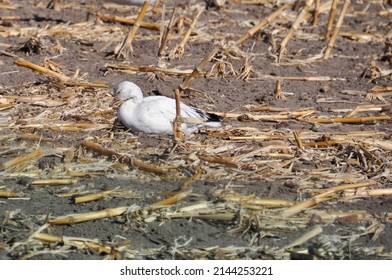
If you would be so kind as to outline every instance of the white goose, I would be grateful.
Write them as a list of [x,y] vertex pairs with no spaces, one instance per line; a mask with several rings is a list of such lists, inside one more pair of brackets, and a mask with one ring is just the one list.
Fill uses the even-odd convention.
[[[140,88],[135,84],[128,81],[121,82],[115,91],[114,100],[119,100],[123,102],[118,111],[118,120],[133,132],[140,132],[173,135],[173,125],[176,115],[176,103],[174,99],[163,96],[151,96],[143,98],[143,94]],[[199,128],[207,126],[212,127],[220,127],[221,125],[219,116],[205,112],[197,108],[191,107],[183,103],[180,104],[181,113],[181,117],[186,118],[192,118],[192,120],[201,120],[194,123],[182,123],[181,129],[185,134],[189,134],[198,131]]]

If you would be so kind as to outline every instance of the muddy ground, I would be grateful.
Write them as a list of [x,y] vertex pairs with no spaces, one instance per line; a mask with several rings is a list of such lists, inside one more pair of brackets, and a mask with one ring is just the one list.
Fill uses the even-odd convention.
[[[279,45],[305,4],[300,1],[240,46],[227,43],[236,40],[277,8],[273,0],[251,5],[229,1],[221,8],[209,7],[200,17],[181,58],[168,58],[170,51],[182,38],[199,9],[205,6],[204,1],[162,1],[166,6],[165,18],[167,23],[174,5],[181,21],[177,21],[164,56],[158,60],[160,31],[146,28],[139,29],[132,43],[133,50],[128,59],[116,59],[112,52],[131,27],[124,24],[99,20],[97,13],[136,18],[140,8],[98,4],[94,1],[65,1],[58,10],[47,8],[48,1],[12,1],[1,1],[10,9],[0,7],[0,161],[0,190],[16,193],[15,197],[0,198],[0,259],[101,259],[105,258],[152,259],[351,259],[390,259],[392,250],[390,217],[392,200],[387,190],[391,188],[391,127],[390,94],[378,96],[375,89],[391,87],[392,6],[390,1],[353,1],[349,7],[329,59],[307,60],[325,52],[325,36],[330,4],[321,9],[316,25],[312,24],[313,14],[296,30],[279,62],[277,55]],[[146,95],[159,94],[174,97],[174,91],[188,75],[171,75],[160,72],[122,71],[108,67],[106,64],[162,67],[192,71],[216,45],[224,46],[221,52],[202,70],[209,73],[196,78],[182,97],[182,101],[208,111],[240,115],[224,117],[222,129],[205,130],[188,137],[174,149],[172,136],[137,134],[113,127],[116,111],[110,107],[112,89],[121,81],[130,80],[138,84]],[[289,207],[277,208],[250,203],[249,198],[278,199],[291,202],[305,201],[330,187],[371,181],[370,188],[383,190],[380,195],[363,195],[349,200],[340,191],[329,200],[316,202],[294,215],[286,216],[278,226],[273,220]],[[151,173],[90,150],[83,143],[86,139],[107,148],[166,169],[162,174]],[[353,117],[383,117],[372,121],[319,123],[294,117],[278,119],[273,116],[313,110],[311,117],[322,118],[344,117],[361,104],[370,106]],[[59,216],[100,211],[129,205],[129,211],[120,215],[65,225],[55,225],[50,221]],[[80,82],[103,83],[109,87],[68,85],[14,63],[21,58],[44,66]],[[322,147],[310,146],[300,149],[292,136],[295,131],[314,141],[345,138],[343,142]],[[190,178],[186,197],[180,201],[153,208],[153,204],[173,195]],[[117,189],[101,200],[76,204],[75,196]],[[185,215],[183,207],[197,206],[210,216]],[[161,23],[162,9],[161,5],[157,13],[147,12],[144,21]],[[40,185],[37,181],[44,179],[70,179],[69,183]],[[16,163],[11,160],[40,149],[40,154]],[[247,78],[241,76],[246,58],[252,70]],[[316,233],[310,239],[291,244],[307,232]],[[282,97],[275,95],[276,80],[281,80]],[[259,150],[263,151],[241,159],[236,156]],[[249,111],[249,105],[265,108],[262,112]],[[53,241],[36,233],[43,233],[61,238]],[[202,159],[201,153],[214,156],[215,160]],[[220,161],[215,158],[236,159],[238,163]],[[226,194],[234,194],[243,200],[230,200]],[[260,114],[272,116],[256,120],[251,117]],[[339,2],[335,22],[343,5]],[[355,133],[364,135],[346,140]],[[245,135],[245,140],[234,139]]]

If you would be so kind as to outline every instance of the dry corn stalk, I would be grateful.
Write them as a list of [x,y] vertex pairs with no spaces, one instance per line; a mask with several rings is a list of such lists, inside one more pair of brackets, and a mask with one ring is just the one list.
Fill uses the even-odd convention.
[[214,221],[212,220],[221,221],[231,221],[237,216],[235,215],[237,214],[228,212],[222,213],[196,213],[198,212],[194,213],[193,212],[189,213],[183,212],[185,213],[177,213],[169,214],[165,215],[169,218],[174,219],[190,219],[188,218],[196,219],[207,220]]
[[260,29],[267,25],[273,20],[281,14],[283,10],[292,5],[291,3],[285,3],[267,17],[262,20],[256,25],[246,32],[241,38],[236,41],[236,44],[240,45],[241,44],[248,39],[258,32]]
[[200,166],[196,169],[196,170],[195,174],[189,178],[185,180],[182,184],[177,190],[178,192],[182,192],[186,190],[191,183],[199,179],[202,173]]
[[99,254],[104,253],[108,254],[112,254],[114,250],[111,246],[105,245],[100,242],[96,240],[75,237],[59,236],[43,233],[36,233],[33,237],[34,239],[39,240],[43,242],[50,243],[62,243],[67,246],[74,247],[81,250],[88,249]]
[[20,195],[18,193],[9,191],[0,191],[0,197],[2,198],[6,198],[19,197]]
[[77,204],[84,203],[92,201],[100,200],[105,198],[114,192],[116,190],[111,190],[109,191],[104,191],[99,193],[91,194],[83,196],[76,197],[74,200],[74,203]]
[[183,131],[181,131],[181,123],[182,125],[181,118],[181,109],[180,94],[180,90],[177,88],[175,91],[176,112],[176,116],[173,124],[174,136],[175,140],[178,141],[183,139]]
[[370,90],[374,93],[377,93],[392,92],[392,86],[375,86]]
[[285,100],[286,98],[282,93],[281,84],[281,80],[276,80],[275,93],[275,95],[276,99],[281,100]]
[[380,165],[383,164],[383,161],[373,153],[372,153],[361,143],[359,144],[358,145],[367,157],[373,160],[378,164]]
[[141,170],[155,173],[162,174],[166,172],[166,170],[146,163],[140,161],[136,159],[134,159],[126,155],[123,155],[114,151],[105,148],[100,145],[87,140],[85,140],[82,145],[88,149],[103,155],[117,158],[117,160],[121,163],[126,163],[131,165]]
[[281,216],[285,218],[291,217],[292,216],[300,212],[310,208],[314,206],[330,199],[331,198],[317,197],[313,197],[309,199],[308,199],[282,211]]
[[150,1],[145,1],[141,9],[134,25],[132,29],[127,35],[126,37],[120,45],[116,47],[114,51],[116,58],[123,58],[127,60],[129,55],[129,52],[132,52],[132,42],[138,29],[139,29],[140,25],[149,6]]
[[49,220],[49,223],[53,225],[68,225],[82,222],[100,219],[113,217],[121,215],[125,213],[129,208],[130,207],[126,206],[124,207],[112,208],[103,210],[101,211],[93,212],[78,214],[73,214],[59,217],[52,219]]
[[281,212],[281,216],[287,218],[307,209],[316,205],[320,203],[334,198],[332,195],[338,192],[365,187],[376,186],[378,183],[374,181],[370,181],[368,182],[357,183],[351,184],[346,184],[334,187],[329,188],[324,192],[313,197],[309,199],[299,203],[291,207],[286,209]]
[[382,107],[381,106],[373,105],[360,105],[356,107],[354,109],[345,116],[348,117],[354,117],[352,116],[356,115],[361,112],[369,112],[373,111],[380,112],[382,111]]
[[81,250],[88,249],[99,254],[101,253],[112,254],[114,248],[110,247],[112,246],[105,245],[100,242],[96,240],[76,237],[59,236],[43,233],[36,233],[33,237],[34,239],[39,240],[43,242],[50,243],[61,243],[67,246],[74,247]]
[[62,243],[63,241],[63,237],[61,236],[57,236],[39,232],[34,234],[33,238],[39,240],[43,242],[52,243]]
[[79,181],[72,179],[44,179],[42,180],[36,180],[31,183],[32,186],[46,186],[63,185],[75,184]]
[[345,198],[355,199],[358,198],[374,196],[391,196],[392,194],[392,189],[390,188],[388,189],[369,189],[353,190],[343,191],[345,192],[341,195]]
[[312,24],[313,26],[317,26],[318,20],[319,11],[320,7],[320,0],[315,0],[315,7],[313,13],[313,20]]
[[18,21],[22,18],[19,16],[0,16],[0,20],[5,21],[11,21],[13,20]]
[[304,243],[318,235],[322,233],[323,231],[322,227],[320,226],[316,226],[311,230],[300,237],[284,247],[283,249],[286,250],[296,246],[298,246]]
[[338,19],[336,26],[328,44],[327,48],[324,55],[324,59],[328,59],[333,48],[338,34],[343,22],[345,14],[347,10],[350,3],[350,0],[345,0],[344,4]]
[[285,37],[282,41],[280,45],[279,52],[279,60],[282,58],[287,46],[288,42],[294,34],[298,29],[299,26],[305,19],[310,7],[314,0],[307,0],[304,7],[291,27],[289,31]]
[[162,57],[163,53],[165,50],[167,46],[168,42],[170,38],[170,34],[173,28],[174,24],[175,15],[176,11],[176,7],[174,7],[172,13],[172,15],[163,35],[162,38],[158,52],[158,57]]
[[332,194],[336,193],[337,192],[355,189],[368,187],[375,186],[379,183],[375,181],[369,181],[367,182],[358,183],[350,184],[346,184],[334,187],[329,188],[324,192],[317,195],[316,197],[328,197]]
[[17,7],[9,5],[1,4],[0,5],[0,10],[14,10],[18,9]]
[[185,34],[180,44],[176,45],[170,53],[169,57],[172,59],[178,58],[176,59],[183,58],[185,46],[189,39],[192,32],[196,25],[196,23],[202,13],[203,13],[204,9],[203,7],[198,13],[192,22],[189,28]]
[[155,207],[160,206],[164,206],[173,204],[182,200],[188,197],[192,192],[190,191],[187,191],[183,192],[176,194],[175,195],[161,201],[156,202],[151,205],[151,206]]
[[244,58],[244,63],[241,67],[239,71],[238,79],[241,79],[246,81],[250,79],[251,73],[254,73],[253,67],[250,64],[249,57],[248,53]]
[[[106,64],[105,67],[108,68],[118,70],[126,71],[143,72],[158,74],[160,73],[168,75],[174,75],[179,76],[192,74],[193,70],[188,70],[168,69],[158,67],[146,66],[142,66],[122,65]],[[204,73],[200,73],[198,74],[202,74]]]
[[238,194],[232,193],[226,193],[228,194],[223,193],[218,195],[217,196],[224,199],[228,201],[237,202],[243,204],[261,206],[271,208],[275,208],[293,206],[291,205],[296,204],[292,201],[280,199],[276,199],[260,198],[254,197],[254,195],[248,196],[243,196]]
[[329,40],[331,35],[330,35],[332,30],[333,20],[336,12],[336,8],[338,3],[338,0],[333,0],[330,11],[329,16],[325,38],[327,40]]
[[327,147],[332,146],[339,145],[349,142],[346,140],[324,140],[326,141],[309,142],[303,143],[301,144],[305,147],[316,147],[320,148],[323,147]]
[[[124,24],[135,25],[135,24],[137,20],[127,18],[113,15],[103,14],[99,13],[98,15],[99,19],[100,19],[104,21],[113,21],[118,22]],[[154,30],[158,30],[159,31],[162,25],[154,23],[140,21],[140,27],[143,28]]]
[[315,214],[320,217],[323,221],[327,222],[328,221],[333,222],[334,220],[347,221],[353,221],[357,222],[366,220],[367,219],[373,218],[373,215],[372,215],[366,211],[352,211],[343,213],[339,212],[337,213],[335,212],[331,212],[309,211],[310,214]]
[[28,161],[34,160],[38,160],[40,158],[44,155],[44,153],[42,149],[38,149],[34,151],[17,157],[17,158],[10,160],[1,164],[0,165],[0,171],[2,171],[10,168],[24,163]]
[[388,116],[376,116],[374,117],[362,117],[354,118],[356,117],[340,118],[330,118],[332,119],[326,118],[309,118],[305,120],[312,123],[322,123],[326,124],[331,123],[364,123],[378,121],[386,121],[391,120],[392,117]]
[[63,85],[69,86],[91,88],[101,88],[108,89],[109,87],[106,83],[106,82],[101,81],[91,82],[93,83],[85,82],[78,82],[68,81],[63,83],[65,84]]
[[[314,113],[315,113],[315,109],[308,109],[310,110],[302,111],[292,112],[285,114],[267,114],[263,115],[259,114],[250,114],[248,113],[244,114],[234,113],[214,112],[210,112],[212,113],[225,118],[237,118],[243,121],[246,121],[253,120],[251,121],[264,120],[266,121],[271,120],[273,121],[282,120],[301,119]],[[316,123],[318,119],[314,118]],[[309,121],[308,119],[304,119],[304,120]]]
[[46,75],[59,79],[61,82],[65,82],[69,80],[70,80],[70,78],[62,74],[55,72],[51,70],[35,64],[28,61],[24,59],[18,59],[15,63],[16,65],[34,70]]
[[151,11],[155,14],[159,12],[158,8],[160,3],[160,0],[156,0],[153,6]]
[[261,105],[256,105],[250,104],[248,105],[247,105],[242,106],[248,110],[248,111],[253,112],[269,111],[270,112],[282,112],[290,110],[287,108],[273,107],[269,105],[265,104]]
[[202,71],[206,66],[221,49],[221,47],[219,46],[215,46],[213,49],[200,63],[192,72],[186,80],[179,86],[180,92],[181,92],[184,90],[189,88],[192,81],[202,73]]
[[223,157],[214,156],[200,155],[199,157],[200,159],[211,163],[215,163],[224,165],[228,167],[235,168],[239,168],[238,163],[234,162],[230,159],[222,158]]
[[[365,76],[367,71],[371,72],[367,75],[371,78],[370,82],[376,79],[382,78],[383,77],[390,76],[392,73],[392,69],[383,69],[377,65],[375,61],[371,61],[369,68],[368,66],[363,73],[363,76]],[[381,98],[381,100],[385,102],[385,100],[382,100]],[[391,92],[388,93],[391,94]],[[376,93],[375,91],[374,94]],[[386,88],[388,88],[387,86]]]
[[304,150],[304,146],[298,132],[296,131],[293,132],[294,138],[295,140],[299,149]]
[[324,81],[336,81],[336,80],[340,81],[344,81],[347,79],[338,77],[338,78],[326,76],[303,77],[287,76],[283,76],[263,75],[259,75],[258,78],[254,78],[254,80],[280,80],[299,81],[317,82]]

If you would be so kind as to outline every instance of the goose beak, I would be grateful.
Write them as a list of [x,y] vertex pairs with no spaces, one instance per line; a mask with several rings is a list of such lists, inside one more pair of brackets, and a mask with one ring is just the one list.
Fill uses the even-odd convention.
[[109,103],[109,107],[117,107],[120,101],[120,99],[116,96],[114,96],[110,104]]

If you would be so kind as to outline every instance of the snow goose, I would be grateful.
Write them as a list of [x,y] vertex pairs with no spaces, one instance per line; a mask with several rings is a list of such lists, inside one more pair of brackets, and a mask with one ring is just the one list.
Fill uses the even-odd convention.
[[[173,125],[176,115],[176,103],[174,99],[163,96],[151,96],[143,98],[143,94],[140,88],[135,84],[128,81],[124,81],[117,86],[114,95],[114,101],[118,100],[122,102],[117,115],[119,121],[133,132],[140,132],[173,135]],[[181,117],[188,118],[193,122],[186,123],[182,123],[181,129],[185,134],[189,134],[198,131],[199,128],[207,126],[212,127],[220,127],[221,125],[219,116],[205,112],[197,108],[180,103]]]

